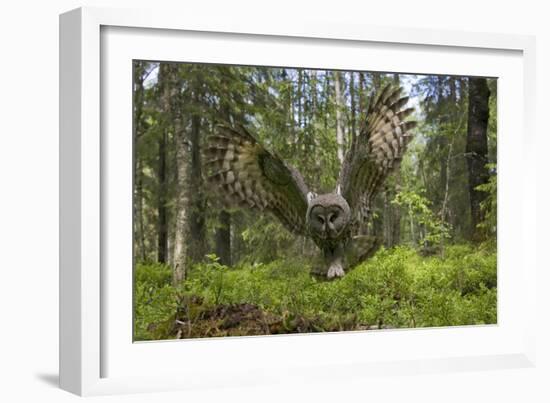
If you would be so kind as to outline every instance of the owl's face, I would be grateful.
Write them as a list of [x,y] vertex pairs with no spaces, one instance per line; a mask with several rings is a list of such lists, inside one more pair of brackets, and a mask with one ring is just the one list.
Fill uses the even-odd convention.
[[347,227],[350,220],[350,209],[348,203],[340,194],[331,193],[318,196],[311,196],[308,204],[307,221],[309,229],[312,235],[318,238],[327,240],[339,238]]

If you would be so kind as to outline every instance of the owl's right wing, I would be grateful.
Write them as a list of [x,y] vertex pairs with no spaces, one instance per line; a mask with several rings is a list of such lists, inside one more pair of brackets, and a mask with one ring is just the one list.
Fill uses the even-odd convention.
[[215,134],[208,136],[204,149],[204,163],[207,175],[207,180],[211,185],[212,190],[229,206],[240,206],[273,213],[283,224],[289,230],[298,234],[306,234],[307,197],[308,189],[300,173],[292,167],[287,165],[277,156],[268,151],[243,127],[218,126]]
[[412,137],[411,130],[416,126],[416,122],[404,120],[414,111],[414,108],[404,108],[408,101],[408,97],[401,97],[402,89],[388,85],[381,92],[375,100],[371,100],[367,113],[365,125],[357,137],[346,155],[340,174],[339,181],[342,194],[347,201],[355,215],[360,211],[363,218],[368,212],[362,212],[363,208],[369,209],[373,198],[389,174],[394,170],[398,168],[407,146]]

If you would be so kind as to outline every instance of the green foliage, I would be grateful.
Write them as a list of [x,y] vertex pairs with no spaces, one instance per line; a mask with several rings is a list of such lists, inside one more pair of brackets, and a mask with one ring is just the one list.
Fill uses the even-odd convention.
[[176,290],[171,285],[171,280],[172,276],[170,267],[160,264],[153,264],[149,265],[137,264],[134,275],[134,340],[152,340],[162,338],[167,331],[163,326],[172,318],[177,307]]
[[[364,329],[464,325],[496,323],[496,252],[474,248],[468,245],[453,245],[446,248],[445,257],[438,256],[424,257],[408,246],[381,250],[370,260],[360,265],[341,279],[333,282],[320,281],[309,274],[310,267],[304,262],[296,259],[279,260],[266,264],[246,264],[233,268],[221,265],[215,256],[209,256],[207,262],[196,265],[191,271],[187,280],[177,289],[171,286],[168,270],[165,266],[157,265],[150,266],[138,265],[136,272],[135,338],[142,340],[179,337],[250,334],[250,322],[238,322],[233,332],[222,331],[219,322],[208,322],[208,326],[202,326],[209,314],[224,307],[253,307],[261,313],[262,323],[271,318],[271,325],[260,333],[287,333],[299,331],[331,331]],[[190,334],[178,334],[174,325],[176,317],[185,318]],[[255,327],[252,334],[258,334],[259,330]]]
[[189,286],[184,288],[186,291],[194,289],[197,285],[206,291],[203,296],[216,305],[222,302],[226,289],[225,284],[225,273],[229,268],[219,263],[219,258],[213,254],[205,256],[209,259],[205,263],[197,264],[193,277],[190,277]]
[[406,207],[410,217],[414,219],[424,230],[418,241],[420,245],[439,245],[446,239],[451,238],[451,228],[450,224],[442,220],[436,216],[430,207],[430,201],[425,197],[418,193],[411,191],[401,191],[396,196],[392,203]]

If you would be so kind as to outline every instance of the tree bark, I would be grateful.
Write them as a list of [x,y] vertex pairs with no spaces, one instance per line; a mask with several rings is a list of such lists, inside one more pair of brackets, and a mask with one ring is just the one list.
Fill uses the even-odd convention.
[[157,223],[158,233],[157,256],[157,261],[160,263],[166,263],[168,246],[168,219],[166,191],[166,140],[167,134],[165,128],[159,139],[158,150],[158,184],[157,207],[158,220]]
[[180,283],[186,278],[188,269],[189,260],[190,230],[189,226],[190,196],[191,191],[189,174],[190,172],[190,149],[189,144],[184,127],[182,114],[181,81],[179,77],[179,69],[177,65],[172,67],[172,80],[174,88],[174,92],[172,96],[171,111],[174,130],[175,164],[175,181],[176,185],[175,200],[173,250],[172,262],[173,266],[172,279],[174,286]]
[[444,193],[440,215],[442,221],[446,221],[447,213],[447,208],[449,199],[450,181],[450,171],[451,161],[452,155],[453,143],[451,142],[448,148],[447,159],[447,163],[445,168],[446,174],[446,180],[444,188]]
[[487,157],[488,153],[487,133],[487,129],[489,114],[489,98],[490,94],[486,79],[482,78],[469,78],[469,91],[468,120],[466,154],[468,170],[471,222],[471,238],[476,241],[481,234],[477,229],[477,225],[483,220],[480,204],[486,197],[486,193],[476,190],[477,186],[488,182],[489,178],[489,173],[486,165],[488,161]]
[[399,74],[395,73],[393,75],[393,81],[394,85],[399,86],[400,84],[400,79]]
[[356,130],[356,101],[355,78],[355,73],[351,71],[350,76],[350,102],[351,100],[350,108],[351,106],[350,130],[351,134],[350,139],[350,144],[353,144],[357,135]]
[[166,64],[161,64],[159,68],[159,88],[161,92],[160,104],[162,116],[162,131],[158,139],[157,174],[157,261],[160,263],[166,263],[168,246],[168,222],[167,197],[166,146],[168,135],[170,128],[171,109],[170,96],[171,88],[169,66]]
[[359,129],[359,133],[364,129],[366,122],[366,84],[365,73],[361,72],[359,74]]
[[303,75],[303,71],[302,69],[298,69],[298,78],[296,95],[297,101],[297,114],[298,114],[297,118],[297,122],[299,129],[303,128]]
[[449,81],[450,91],[450,98],[455,104],[455,108],[454,108],[456,111],[456,103],[457,99],[456,88],[456,81],[454,77],[450,77]]
[[327,73],[329,72],[325,72],[324,82],[323,111],[323,126],[325,130],[327,129],[328,125],[328,116],[329,114],[328,105],[331,93],[330,78],[330,74]]
[[335,103],[336,107],[336,132],[337,152],[337,156],[340,162],[343,163],[344,157],[344,150],[345,146],[344,141],[344,125],[342,113],[343,103],[342,96],[341,73],[336,71],[334,73]]
[[311,73],[310,85],[311,89],[311,103],[310,116],[309,118],[310,122],[314,120],[317,113],[318,102],[317,97],[317,86],[318,80],[317,76],[318,72],[317,70],[313,70]]
[[[380,90],[382,86],[382,80],[381,73],[375,72],[372,73],[372,84],[376,95],[378,95],[378,93]],[[368,101],[372,101],[374,100],[370,100]]]
[[[382,225],[384,238],[384,245],[388,248],[395,246],[399,241],[400,236],[401,216],[400,206],[391,205],[391,202],[395,197],[397,189],[401,184],[401,176],[399,168],[388,180],[388,185],[383,192],[383,202],[382,207],[383,215],[382,219],[383,223]],[[376,93],[379,93],[382,86],[382,78],[380,73],[373,73],[373,83]],[[392,85],[399,86],[400,82],[398,74],[393,74],[392,79]],[[391,184],[395,181],[395,186]]]
[[[232,251],[231,232],[232,226],[231,213],[225,210],[221,210],[218,215],[218,226],[215,231],[214,239],[215,245],[215,252],[221,264],[228,266],[232,265],[232,258],[233,254]],[[221,107],[222,118],[229,122],[234,120],[244,124],[244,116],[236,116],[232,113],[232,109],[228,103],[224,103]],[[222,82],[225,88],[229,88],[230,86],[229,80],[224,74],[222,77]],[[231,92],[224,95],[230,99],[231,97]]]
[[232,264],[231,241],[231,216],[229,212],[224,210],[219,213],[218,219],[219,221],[219,228],[217,228],[215,235],[215,248],[216,254],[219,258],[219,262],[224,265],[229,266]]
[[384,245],[388,248],[393,247],[393,241],[392,237],[393,233],[392,228],[392,213],[390,203],[390,192],[388,189],[384,191],[383,196],[383,233]]
[[190,184],[190,189],[192,189],[190,219],[191,245],[189,255],[194,262],[201,261],[206,253],[206,234],[204,213],[206,209],[206,202],[203,187],[200,149],[201,125],[201,118],[199,114],[195,112],[192,116],[191,121],[190,143],[191,147]]
[[[387,191],[387,198],[389,218],[388,229],[389,237],[388,247],[392,247],[396,245],[400,242],[401,232],[401,207],[390,203],[401,189],[402,179],[400,166],[393,175],[395,179],[395,185],[392,191]],[[396,86],[400,86],[400,79],[399,74],[393,74],[393,84]]]
[[146,261],[145,238],[143,208],[143,188],[141,166],[137,151],[137,147],[139,139],[143,134],[144,79],[144,62],[140,61],[135,61],[133,67],[134,95],[133,102],[134,112],[133,133],[133,145],[134,153],[133,166],[134,194],[134,232],[135,246],[138,250],[133,253],[143,261]]
[[[145,261],[147,257],[145,238],[144,210],[143,195],[143,183],[141,171],[141,164],[137,162],[134,169],[138,172],[134,174],[135,180],[135,205],[134,216],[135,236],[137,243],[138,251],[136,251],[135,255],[140,257],[141,261]],[[137,155],[133,158],[137,161]]]
[[[391,234],[392,242],[392,246],[399,244],[401,239],[401,207],[397,205],[391,205],[392,215],[392,236]],[[396,184],[395,191],[392,198],[398,193],[399,193],[401,189],[402,181],[401,171],[402,170],[398,169],[395,174],[395,180]]]

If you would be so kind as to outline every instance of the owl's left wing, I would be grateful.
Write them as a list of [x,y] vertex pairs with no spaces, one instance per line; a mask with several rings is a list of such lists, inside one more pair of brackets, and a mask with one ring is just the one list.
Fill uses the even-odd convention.
[[[407,146],[412,137],[411,130],[416,126],[416,122],[404,120],[414,111],[414,108],[405,108],[409,98],[400,96],[403,89],[387,85],[375,99],[371,100],[367,113],[365,126],[357,137],[346,155],[339,178],[342,193],[354,213],[361,212],[365,206],[369,210],[372,200],[385,180],[392,171],[398,168]],[[364,218],[368,211],[360,213]]]
[[268,151],[243,127],[218,126],[215,133],[207,138],[204,153],[205,168],[207,172],[207,180],[212,186],[214,193],[221,197],[227,205],[246,207],[273,213],[290,231],[299,234],[305,234],[306,228],[307,197],[308,189],[300,173],[292,167],[286,164],[277,156]]

